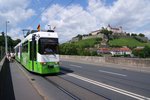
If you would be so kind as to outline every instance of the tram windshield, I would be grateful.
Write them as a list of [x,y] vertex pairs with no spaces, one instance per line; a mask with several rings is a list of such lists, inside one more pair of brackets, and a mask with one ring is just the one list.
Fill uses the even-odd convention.
[[39,47],[38,45],[39,49],[39,53],[42,54],[54,54],[52,55],[58,54],[58,38],[40,38],[39,41]]

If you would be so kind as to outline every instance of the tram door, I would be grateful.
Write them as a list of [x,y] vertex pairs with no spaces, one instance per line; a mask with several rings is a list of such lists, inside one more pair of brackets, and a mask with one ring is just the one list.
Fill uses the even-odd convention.
[[30,60],[32,64],[31,63],[32,69],[33,72],[35,70],[34,66],[35,68],[36,55],[36,43],[35,38],[32,38],[32,41],[30,43]]

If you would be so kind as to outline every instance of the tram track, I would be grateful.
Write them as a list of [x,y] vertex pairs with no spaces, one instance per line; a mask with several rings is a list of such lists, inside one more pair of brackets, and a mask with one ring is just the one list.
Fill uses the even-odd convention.
[[109,98],[102,95],[91,90],[82,86],[75,83],[66,79],[62,77],[58,76],[59,77],[65,80],[66,81],[67,81],[75,85],[88,91],[94,94],[104,98],[107,100],[112,100],[110,99]]
[[60,90],[65,93],[73,99],[76,100],[82,100],[80,98],[68,91],[53,81],[46,77],[43,78],[45,79],[56,87]]
[[[76,100],[90,100],[88,99],[92,100],[90,99],[99,100],[110,100],[110,99],[106,97],[91,90],[89,90],[89,89],[82,86],[66,79],[58,75],[56,76],[44,76],[43,78],[48,81],[48,82],[52,84],[60,90],[65,93],[73,99]],[[68,72],[63,71],[62,70],[60,74],[65,74]]]
[[99,100],[110,100],[110,99],[99,94],[86,88],[74,83],[75,82],[72,82],[60,76],[61,75],[68,73],[68,71],[62,71],[61,70],[60,75],[49,75],[45,76],[47,75],[41,76],[42,75],[35,76],[30,73],[23,68],[18,66],[20,65],[16,62],[15,62],[20,70],[21,70],[30,81],[33,86],[38,92],[41,96],[42,94],[42,96],[44,100],[48,100],[48,97],[44,94],[43,93],[40,89],[35,83],[34,81],[38,82],[37,78],[40,77],[42,78],[50,84],[57,88],[57,89],[61,91],[67,95],[69,95],[67,96],[73,99],[71,100],[90,100],[88,99],[92,100],[90,99]]
[[[106,92],[105,90],[104,93],[95,91],[91,88],[87,87],[90,86],[88,83],[84,85],[84,83],[82,84],[78,83],[79,80],[76,80],[76,76],[75,79],[71,77],[71,80],[69,76],[72,75],[74,75],[79,76],[75,74],[71,74],[74,72],[72,70],[68,69],[69,68],[63,69],[61,67],[61,71],[60,74],[50,75],[50,74],[42,76],[41,75],[37,75],[29,73],[25,69],[25,72],[23,73],[29,74],[27,78],[30,80],[34,79],[33,83],[31,80],[31,84],[34,85],[35,88],[42,97],[44,97],[44,100],[50,100],[48,99],[52,97],[54,98],[56,97],[57,99],[55,100],[59,100],[61,96],[64,96],[62,100],[66,100],[64,99],[68,98],[72,100],[92,100],[90,99],[99,100],[107,100],[116,99],[116,98],[112,96],[108,96],[106,93],[105,95]],[[43,89],[46,87],[48,89]],[[21,67],[20,67],[21,69],[23,68]],[[57,94],[58,98],[56,96]],[[143,97],[145,98],[147,97]],[[145,100],[147,99],[143,99]],[[45,90],[47,91],[44,91]],[[56,91],[58,92],[55,92]]]

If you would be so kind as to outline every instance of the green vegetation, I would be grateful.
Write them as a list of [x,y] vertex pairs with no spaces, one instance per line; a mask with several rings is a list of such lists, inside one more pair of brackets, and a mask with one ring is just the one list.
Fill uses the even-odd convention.
[[[134,51],[135,56],[140,57],[149,57],[150,52],[146,52],[149,50],[150,46],[150,42],[146,36],[145,38],[145,35],[141,33],[138,34],[134,33],[126,33],[128,34],[120,33],[115,33],[111,31],[107,30],[107,28],[102,28],[98,33],[97,31],[97,35],[99,34],[103,34],[103,37],[101,38],[96,38],[86,39],[82,40],[83,37],[84,36],[79,34],[71,40],[75,41],[74,39],[78,40],[78,42],[65,43],[60,45],[60,54],[69,55],[83,55],[87,56],[91,55],[92,56],[97,55],[97,54],[96,50],[101,43],[102,47],[114,47],[112,48],[126,46],[133,50],[137,47],[142,46],[140,47],[144,47],[144,49],[140,51]],[[131,55],[122,55],[125,57],[129,57]],[[86,36],[90,36],[92,35],[91,33]]]
[[141,58],[145,58],[150,57],[150,47],[149,46],[145,46],[144,49],[140,50],[133,50],[132,53],[137,57]]
[[113,32],[108,30],[104,28],[102,28],[101,33],[105,35],[106,35],[106,36],[108,40],[107,42],[109,42],[110,38],[111,40],[110,36],[111,36]]
[[94,47],[95,44],[99,44],[101,40],[101,38],[90,38],[92,39],[88,39],[77,41],[79,42],[74,42],[75,45],[77,45],[82,48],[87,48]]
[[[21,40],[20,39],[14,40],[9,36],[7,36],[8,46],[8,51],[9,53],[11,49],[13,51],[14,46],[16,46]],[[0,37],[0,58],[2,58],[4,56],[5,52],[5,37],[3,32],[2,35]]]
[[70,43],[65,43],[60,45],[60,54],[65,55],[81,55],[92,56],[97,55],[96,51],[92,50],[89,50],[89,48],[93,48],[94,46],[95,45],[100,43],[101,39],[99,38],[93,38],[91,39],[81,40],[81,41]]
[[[18,44],[21,40],[20,39],[14,40],[9,36],[7,36],[8,46],[12,48]],[[0,46],[4,47],[5,45],[5,38],[2,34],[0,37]]]
[[148,43],[143,43],[133,38],[120,38],[118,39],[114,39],[109,41],[109,45],[112,47],[116,47],[127,46],[130,48],[133,48],[139,46],[147,46],[145,45],[150,46],[150,45],[149,41]]

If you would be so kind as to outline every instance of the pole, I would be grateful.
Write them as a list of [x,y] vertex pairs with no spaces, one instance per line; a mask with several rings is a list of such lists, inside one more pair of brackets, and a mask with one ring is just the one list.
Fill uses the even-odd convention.
[[9,53],[8,52],[8,48],[7,39],[7,23],[9,23],[9,21],[6,21],[6,28],[5,41],[5,54]]

